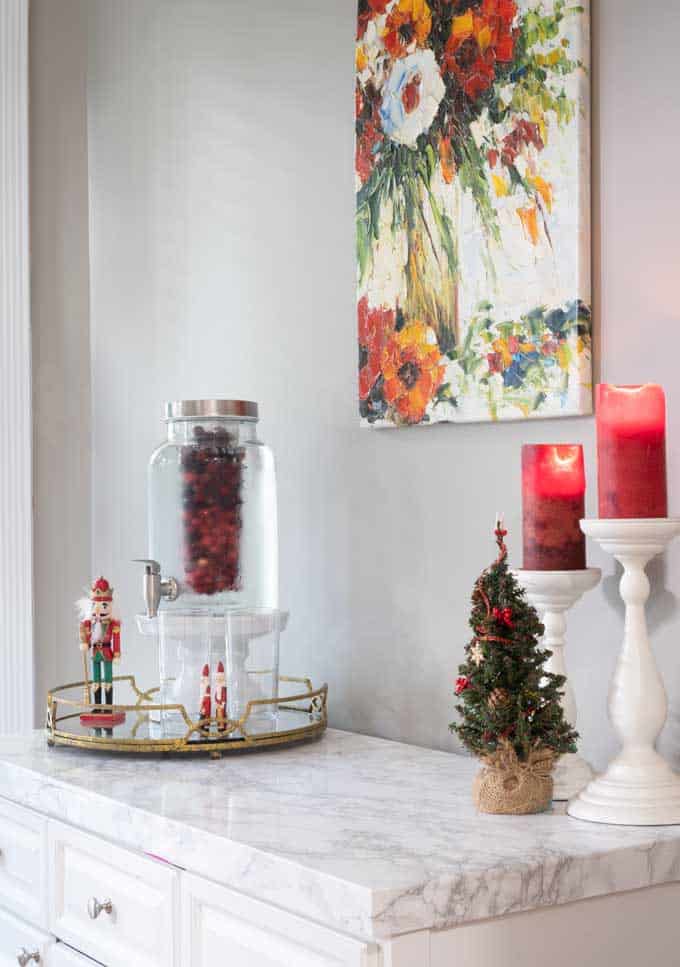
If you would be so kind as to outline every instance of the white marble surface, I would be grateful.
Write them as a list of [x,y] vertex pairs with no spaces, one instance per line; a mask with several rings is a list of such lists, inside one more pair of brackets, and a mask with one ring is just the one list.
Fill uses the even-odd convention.
[[436,928],[680,879],[680,827],[650,828],[609,827],[576,821],[564,815],[563,804],[552,812],[532,817],[494,817],[477,815],[471,802],[470,787],[477,763],[464,757],[332,730],[314,745],[213,761],[111,757],[47,747],[42,732],[26,738],[0,738],[0,795],[125,845],[150,853],[260,898],[361,937],[378,938],[428,927]]

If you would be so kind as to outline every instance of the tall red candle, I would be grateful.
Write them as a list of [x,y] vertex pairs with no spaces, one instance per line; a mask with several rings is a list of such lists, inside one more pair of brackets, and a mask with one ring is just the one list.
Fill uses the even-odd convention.
[[585,472],[582,445],[541,444],[522,446],[523,546],[523,566],[525,570],[580,570],[586,567],[585,537],[580,528],[580,521],[585,515]]
[[659,385],[623,386],[600,384],[596,388],[599,518],[663,518],[668,516],[666,465],[666,412],[664,391]]

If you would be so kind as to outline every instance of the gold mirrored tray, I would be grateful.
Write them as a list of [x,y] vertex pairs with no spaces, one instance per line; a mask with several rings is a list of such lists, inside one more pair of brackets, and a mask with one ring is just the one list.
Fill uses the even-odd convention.
[[134,676],[119,676],[114,678],[116,704],[105,707],[106,712],[125,720],[111,727],[103,717],[101,726],[81,723],[81,715],[87,715],[90,722],[103,708],[88,701],[87,682],[77,682],[55,688],[47,696],[46,740],[50,746],[63,746],[120,753],[154,754],[161,753],[208,754],[216,758],[226,753],[244,752],[308,741],[319,737],[327,727],[327,684],[315,689],[309,679],[280,676],[282,694],[275,698],[250,701],[241,719],[219,722],[215,718],[199,721],[189,715],[183,705],[155,704],[153,696],[160,690],[156,688],[144,691],[138,688]]

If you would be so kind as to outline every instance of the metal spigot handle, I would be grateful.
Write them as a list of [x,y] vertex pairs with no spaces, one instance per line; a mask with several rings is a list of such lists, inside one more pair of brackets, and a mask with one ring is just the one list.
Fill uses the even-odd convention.
[[88,914],[91,919],[94,920],[98,918],[101,912],[105,912],[109,915],[111,915],[113,911],[113,905],[111,900],[107,899],[101,902],[94,896],[89,898],[87,906]]
[[39,950],[35,950],[31,952],[27,951],[25,948],[21,948],[16,958],[20,967],[26,967],[32,961],[39,964],[41,961],[41,956]]
[[160,602],[163,597],[170,602],[176,600],[180,593],[179,583],[173,576],[165,579],[161,577],[161,568],[159,562],[152,559],[135,559],[135,563],[142,563],[145,567],[144,582],[143,586],[145,603],[148,617],[153,618],[157,615]]
[[161,571],[160,563],[158,561],[151,559],[133,559],[133,563],[141,563],[145,565],[148,574],[160,575]]

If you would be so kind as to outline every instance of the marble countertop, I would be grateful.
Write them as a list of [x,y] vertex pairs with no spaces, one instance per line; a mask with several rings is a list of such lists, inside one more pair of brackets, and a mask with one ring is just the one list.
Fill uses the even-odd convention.
[[464,757],[330,729],[320,741],[312,745],[218,760],[125,758],[47,747],[42,731],[24,738],[0,737],[0,796],[236,888],[245,893],[361,937],[378,939],[423,928],[438,928],[680,879],[680,827],[626,828],[589,824],[566,817],[563,804],[549,813],[528,817],[493,817],[476,814],[469,790],[478,764]]

